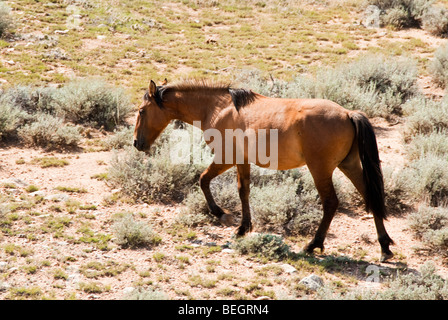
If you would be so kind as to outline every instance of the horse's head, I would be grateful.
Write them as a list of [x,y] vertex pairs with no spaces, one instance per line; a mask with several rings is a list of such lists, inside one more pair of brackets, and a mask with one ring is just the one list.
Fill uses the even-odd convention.
[[139,107],[139,112],[137,118],[134,134],[134,146],[140,151],[149,151],[152,144],[169,123],[172,119],[169,117],[169,113],[163,106],[161,101],[159,89],[154,82],[151,80],[148,91],[144,96],[143,101]]

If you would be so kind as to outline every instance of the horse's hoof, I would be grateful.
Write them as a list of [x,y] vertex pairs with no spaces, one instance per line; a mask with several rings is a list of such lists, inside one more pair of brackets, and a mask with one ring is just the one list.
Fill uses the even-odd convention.
[[223,214],[220,219],[220,222],[224,225],[228,227],[233,225],[233,218],[231,214]]
[[389,259],[393,257],[395,255],[391,252],[385,253],[383,252],[380,259],[380,262],[385,262]]
[[303,250],[308,254],[313,254],[315,248],[319,248],[321,251],[321,255],[324,251],[324,247],[323,244],[319,245],[313,244],[315,243],[309,243]]

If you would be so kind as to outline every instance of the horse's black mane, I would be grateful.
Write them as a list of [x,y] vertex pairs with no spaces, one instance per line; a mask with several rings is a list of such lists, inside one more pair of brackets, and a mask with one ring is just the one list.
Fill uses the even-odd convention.
[[[247,89],[237,88],[233,88],[230,83],[216,82],[210,82],[206,80],[188,80],[175,84],[169,85],[157,86],[157,89],[154,98],[157,104],[160,108],[164,108],[163,100],[164,94],[169,92],[178,91],[184,91],[213,90],[226,91],[230,94],[232,101],[234,105],[237,110],[253,102],[256,98],[256,94],[252,91]],[[149,95],[148,90],[144,96],[144,100],[149,100]]]

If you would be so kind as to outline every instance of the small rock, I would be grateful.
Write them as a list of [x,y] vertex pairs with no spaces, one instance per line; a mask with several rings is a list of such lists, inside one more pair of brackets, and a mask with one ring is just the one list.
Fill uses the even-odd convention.
[[281,264],[280,266],[283,270],[284,272],[289,273],[293,273],[297,272],[296,268],[295,268],[292,266],[288,264]]
[[11,287],[11,285],[7,284],[9,283],[3,282],[0,281],[0,292],[3,291],[8,291]]
[[13,273],[18,270],[18,267],[13,267],[8,270],[9,273]]
[[314,291],[318,289],[323,286],[323,280],[318,276],[314,274],[312,274],[302,279],[299,283],[305,286],[309,289]]
[[66,29],[64,30],[55,30],[54,33],[59,34],[67,34],[69,30],[70,29]]
[[123,293],[124,295],[128,295],[132,293],[135,289],[134,287],[126,287],[125,289],[124,287]]
[[232,249],[231,249],[225,248],[227,249],[223,249],[222,252],[225,253],[232,253],[236,252]]
[[10,178],[2,181],[3,184],[13,184],[19,187],[27,187],[29,184],[22,180],[18,178]]
[[43,199],[57,202],[65,201],[69,200],[69,196],[65,194],[54,194],[52,195],[47,196]]
[[34,192],[33,192],[28,195],[33,196],[35,197],[38,196],[44,197],[45,196],[45,192],[43,191],[36,191]]

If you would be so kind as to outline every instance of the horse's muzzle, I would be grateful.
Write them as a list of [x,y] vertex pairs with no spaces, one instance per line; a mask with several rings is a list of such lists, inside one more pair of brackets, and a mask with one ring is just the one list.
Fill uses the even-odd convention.
[[145,143],[143,142],[139,142],[138,140],[134,140],[134,143],[133,144],[136,149],[140,151],[144,151],[145,147]]

